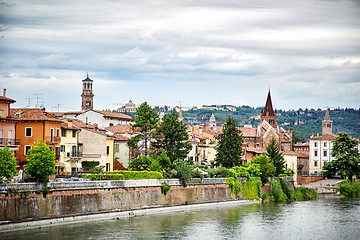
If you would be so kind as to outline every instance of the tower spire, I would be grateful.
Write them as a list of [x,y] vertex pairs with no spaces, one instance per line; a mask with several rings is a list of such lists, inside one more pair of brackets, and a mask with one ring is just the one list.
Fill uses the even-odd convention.
[[260,115],[261,119],[261,121],[266,120],[272,127],[276,128],[277,126],[277,115],[276,111],[274,112],[271,98],[270,87],[268,93],[267,98],[264,109],[261,113]]

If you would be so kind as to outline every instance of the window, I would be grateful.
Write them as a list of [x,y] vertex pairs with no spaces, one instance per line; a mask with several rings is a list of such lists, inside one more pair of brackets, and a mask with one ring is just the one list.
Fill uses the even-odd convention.
[[109,126],[110,127],[114,126],[114,124],[112,123],[110,123]]
[[110,146],[107,146],[107,151],[106,149],[107,153],[107,157],[110,153]]
[[60,136],[60,130],[61,129],[57,128],[56,133],[56,137],[59,138]]
[[110,167],[110,163],[106,163],[106,170],[107,172],[111,171]]
[[63,152],[65,152],[65,145],[61,145],[60,147],[60,151]]
[[314,151],[314,156],[317,157],[318,153],[317,155],[317,150]]
[[62,129],[61,132],[62,137],[66,137],[66,130],[64,129]]
[[52,127],[50,130],[50,141],[53,142],[54,142],[54,130]]
[[328,151],[324,150],[323,155],[325,157],[327,157],[327,152]]
[[314,145],[314,147],[317,147],[317,142],[315,142]]
[[324,143],[324,147],[327,147],[327,143],[325,141]]
[[317,161],[314,161],[314,165],[316,168],[317,165]]
[[31,145],[25,145],[25,149],[24,154],[26,157],[28,155],[28,151],[31,149]]
[[5,110],[4,109],[0,109],[0,117],[5,117]]
[[75,138],[76,136],[76,131],[74,129],[72,132],[72,137]]
[[25,137],[32,137],[32,127],[26,127],[25,130]]

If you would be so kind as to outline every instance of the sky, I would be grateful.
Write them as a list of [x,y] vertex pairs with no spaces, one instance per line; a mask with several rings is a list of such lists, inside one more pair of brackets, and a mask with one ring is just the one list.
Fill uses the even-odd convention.
[[118,0],[0,0],[0,96],[7,89],[6,96],[17,101],[12,107],[44,105],[48,111],[80,111],[81,105],[82,81],[88,75],[93,81],[94,109],[116,109],[130,100],[139,105],[146,100],[151,105],[181,105],[187,107],[217,104],[255,107],[264,106],[267,94],[270,88],[274,108],[284,110],[304,108],[360,108],[360,0],[206,0],[136,0]]

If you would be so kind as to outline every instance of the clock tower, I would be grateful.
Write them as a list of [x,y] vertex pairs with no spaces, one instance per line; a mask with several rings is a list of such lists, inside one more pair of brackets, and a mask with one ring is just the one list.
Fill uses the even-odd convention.
[[87,78],[83,80],[82,79],[83,85],[83,91],[81,96],[82,98],[82,111],[91,110],[93,110],[93,99],[94,95],[92,90],[92,86],[93,80],[91,80],[87,73]]

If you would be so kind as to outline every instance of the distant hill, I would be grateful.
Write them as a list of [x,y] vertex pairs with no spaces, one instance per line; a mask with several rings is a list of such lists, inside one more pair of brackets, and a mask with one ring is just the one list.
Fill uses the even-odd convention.
[[[226,121],[227,116],[230,116],[234,118],[238,126],[251,125],[255,127],[260,123],[259,116],[261,112],[261,107],[255,108],[247,106],[243,106],[230,108],[228,105],[211,105],[204,109],[190,110],[183,113],[184,123],[192,125],[204,125],[209,119],[212,113],[213,113],[219,125]],[[278,124],[285,129],[288,128],[292,128],[300,137],[302,141],[306,141],[311,135],[321,134],[322,130],[322,121],[324,120],[325,110],[317,109],[300,109],[289,111],[277,110],[278,116]],[[338,109],[329,110],[330,118],[333,122],[333,133],[344,132],[353,137],[360,139],[360,109],[354,109],[350,108],[342,109],[338,108]]]

